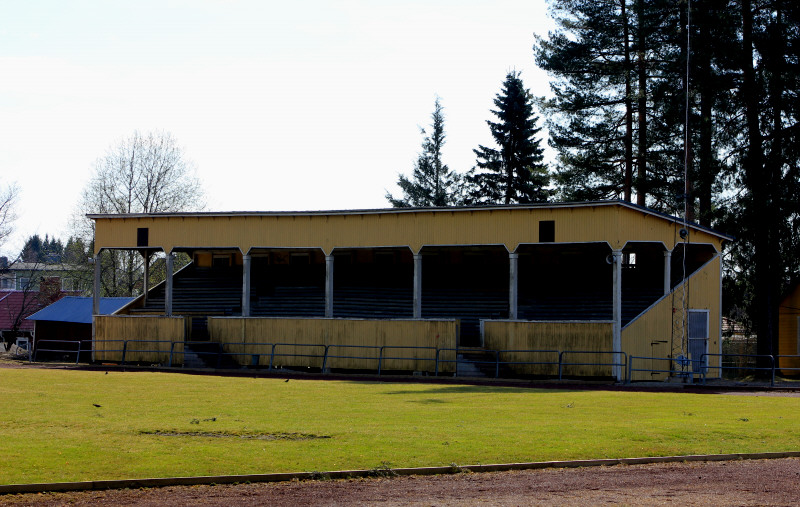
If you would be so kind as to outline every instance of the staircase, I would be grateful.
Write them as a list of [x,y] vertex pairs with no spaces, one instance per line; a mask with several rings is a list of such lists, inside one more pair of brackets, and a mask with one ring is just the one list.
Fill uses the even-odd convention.
[[243,367],[230,356],[222,354],[224,351],[222,345],[216,342],[209,341],[207,342],[189,342],[184,345],[184,368],[238,369]]
[[507,367],[501,364],[498,368],[494,351],[490,351],[482,348],[469,348],[461,347],[457,355],[456,372],[456,376],[463,377],[493,378],[507,376],[510,372]]

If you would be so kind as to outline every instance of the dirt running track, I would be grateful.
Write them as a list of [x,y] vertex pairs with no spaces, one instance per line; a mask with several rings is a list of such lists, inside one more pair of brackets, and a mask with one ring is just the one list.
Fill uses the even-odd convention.
[[800,459],[786,459],[721,462],[702,462],[488,473],[465,473],[452,475],[257,484],[175,487],[152,489],[17,495],[0,496],[0,505],[129,505],[140,506],[185,505],[220,506],[259,505],[282,506],[313,505],[331,506],[342,505],[418,506],[473,505],[513,506],[524,505],[715,505],[769,505],[792,506],[800,504]]

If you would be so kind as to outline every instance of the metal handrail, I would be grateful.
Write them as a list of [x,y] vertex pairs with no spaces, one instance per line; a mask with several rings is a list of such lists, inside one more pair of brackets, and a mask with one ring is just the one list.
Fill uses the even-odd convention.
[[[559,358],[558,379],[562,381],[563,366],[609,366],[613,367],[616,366],[620,367],[622,372],[627,372],[628,364],[627,354],[622,351],[578,351],[569,350],[559,352]],[[615,355],[620,354],[624,358],[624,362],[620,363],[615,362],[607,363],[563,363],[563,357],[566,354],[611,354]]]
[[[743,369],[755,371],[770,371],[770,386],[774,388],[775,378],[775,369],[776,363],[774,355],[754,354],[755,355],[746,354],[717,354],[705,353],[701,355],[700,360],[703,365],[704,370],[702,373],[702,382],[705,386],[707,373],[707,369],[719,369],[721,377],[723,369]],[[722,357],[746,357],[758,359],[767,359],[771,362],[769,367],[757,366],[748,366],[744,368],[737,366],[722,366]],[[707,357],[720,357],[720,366],[708,366]]]
[[384,356],[384,352],[386,349],[390,349],[431,350],[436,351],[436,347],[424,346],[381,346],[379,351],[378,374],[379,376],[381,373],[383,360],[404,360],[427,361],[437,361],[437,357],[430,358],[420,357],[388,357]]
[[92,353],[108,353],[119,352],[123,353],[124,358],[124,352],[126,348],[125,345],[128,340],[120,339],[111,339],[109,340],[94,340],[93,344],[104,343],[123,343],[123,349],[106,349],[99,351],[96,350],[96,347],[93,346]]
[[669,369],[637,368],[633,368],[634,360],[653,360],[666,361],[671,365],[675,359],[666,357],[635,356],[634,356],[628,356],[628,363],[626,384],[630,385],[633,372],[649,372],[666,373],[672,375],[672,374],[684,376],[691,374],[691,372],[684,370]]
[[[535,349],[502,349],[497,351],[499,354],[506,353],[538,353],[542,354],[549,353],[555,354],[560,357],[561,352],[557,350]],[[548,365],[557,366],[560,361],[499,361],[498,358],[499,365]]]
[[[326,363],[329,358],[340,359],[353,359],[376,360],[378,361],[378,367],[377,369],[379,376],[381,371],[381,346],[359,345],[336,344],[327,345],[328,351],[325,358]],[[378,353],[378,357],[362,356],[350,356],[330,355],[330,349],[334,348],[363,349],[377,349]]]
[[[34,350],[32,362],[37,362],[37,355],[39,351],[44,352],[50,352],[65,353],[69,354],[76,353],[77,357],[76,364],[78,364],[80,359],[80,354],[82,350],[81,344],[87,342],[91,343],[91,340],[62,340],[42,339],[34,342]],[[39,344],[47,344],[63,343],[77,346],[76,350],[56,349],[51,349],[41,348]]]
[[275,351],[276,347],[281,346],[308,347],[323,347],[324,352],[322,357],[323,359],[322,368],[323,372],[328,352],[328,346],[321,344],[304,344],[282,343],[274,343],[271,350],[269,368],[271,371],[274,367],[274,360],[275,356],[285,357],[320,357],[319,355],[309,354],[276,354]]

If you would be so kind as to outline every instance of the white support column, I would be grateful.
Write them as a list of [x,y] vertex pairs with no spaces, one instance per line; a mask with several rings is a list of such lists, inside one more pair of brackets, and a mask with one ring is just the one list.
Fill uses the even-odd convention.
[[242,317],[250,317],[251,283],[251,255],[243,255],[243,278],[242,301],[241,305],[242,307]]
[[518,262],[519,254],[515,253],[509,253],[509,319],[514,320],[518,320]]
[[326,255],[325,258],[326,267],[325,290],[325,318],[333,318],[333,300],[334,278],[334,255]]
[[[621,351],[621,331],[622,309],[622,250],[612,250],[613,261],[612,270],[613,271],[612,282],[613,286],[612,301],[612,310],[613,330],[612,347],[614,351]],[[620,366],[614,366],[612,374],[618,382],[623,380],[622,373]],[[614,357],[614,363],[621,364],[621,355],[615,352]]]
[[95,344],[96,336],[96,327],[95,316],[99,315],[100,309],[101,283],[101,256],[102,250],[95,255],[94,260],[93,298],[92,313],[93,314],[92,321],[92,359],[94,362],[96,348]]
[[150,256],[150,252],[146,250],[142,253],[144,260],[144,264],[143,287],[143,298],[144,306],[147,306],[148,296],[150,268],[149,262]]
[[413,261],[413,319],[421,319],[422,307],[422,254],[413,254]]
[[668,295],[671,291],[671,261],[672,251],[668,250],[664,252],[664,295]]
[[93,291],[93,302],[92,311],[93,315],[99,315],[100,311],[101,281],[101,251],[96,254],[94,258],[94,268]]
[[173,306],[173,281],[174,259],[174,254],[168,253],[166,256],[166,270],[165,293],[165,316],[172,316]]

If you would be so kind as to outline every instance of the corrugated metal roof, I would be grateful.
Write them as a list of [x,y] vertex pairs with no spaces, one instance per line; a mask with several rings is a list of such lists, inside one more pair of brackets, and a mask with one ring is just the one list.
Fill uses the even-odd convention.
[[[50,321],[60,322],[83,323],[90,324],[92,321],[92,314],[93,298],[88,297],[66,296],[28,317],[27,320]],[[117,310],[134,299],[129,297],[108,297],[100,299],[100,314],[110,314]]]

